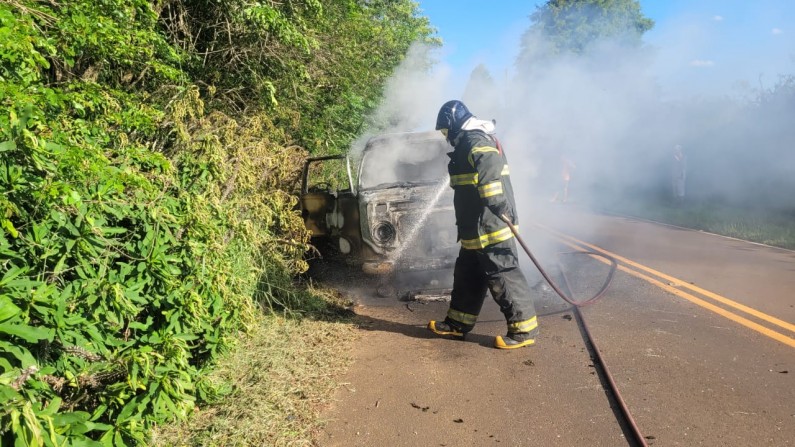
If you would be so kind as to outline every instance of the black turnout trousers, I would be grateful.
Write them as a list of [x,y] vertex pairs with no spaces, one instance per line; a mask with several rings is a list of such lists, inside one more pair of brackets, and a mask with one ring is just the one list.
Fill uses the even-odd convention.
[[509,333],[537,333],[536,313],[528,284],[524,275],[519,268],[515,239],[511,239],[477,250],[465,249],[461,248],[454,269],[454,281],[450,307],[446,321],[466,332],[470,331],[474,326],[483,304],[488,290],[506,318]]

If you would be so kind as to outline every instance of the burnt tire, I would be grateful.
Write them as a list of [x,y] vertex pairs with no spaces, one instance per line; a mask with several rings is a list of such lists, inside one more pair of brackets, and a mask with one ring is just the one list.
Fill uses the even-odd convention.
[[397,293],[397,290],[394,285],[390,282],[386,282],[379,284],[376,288],[376,292],[378,296],[384,298],[395,297]]

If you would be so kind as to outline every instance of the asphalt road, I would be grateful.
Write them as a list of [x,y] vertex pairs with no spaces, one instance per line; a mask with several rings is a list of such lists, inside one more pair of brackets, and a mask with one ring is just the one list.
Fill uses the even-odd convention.
[[[607,266],[595,257],[559,253],[586,249],[619,258],[619,268],[605,297],[581,311],[630,411],[649,446],[786,446],[795,444],[795,253],[709,234],[620,217],[592,214],[565,206],[543,211],[537,221],[522,223],[523,238],[557,282],[563,270],[577,298],[592,295],[607,275]],[[597,368],[571,308],[544,285],[529,262],[525,269],[533,289],[542,333],[536,346],[507,352],[492,348],[493,336],[505,333],[505,321],[493,301],[488,299],[476,328],[464,342],[435,338],[425,327],[429,319],[443,319],[448,303],[405,301],[377,297],[369,284],[346,280],[336,284],[356,299],[361,331],[353,353],[355,361],[336,394],[334,404],[324,412],[325,429],[316,436],[318,446],[612,446],[635,445]],[[407,284],[412,290],[428,286],[417,283]]]

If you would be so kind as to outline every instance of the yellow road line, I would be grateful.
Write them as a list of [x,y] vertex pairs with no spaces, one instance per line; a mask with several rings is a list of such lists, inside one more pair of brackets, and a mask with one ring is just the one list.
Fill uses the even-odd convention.
[[537,225],[561,238],[566,238],[578,244],[609,255],[626,264],[664,279],[678,286],[687,288],[695,292],[742,311],[768,322],[793,332],[795,332],[795,325],[779,319],[704,289],[632,261],[626,258],[572,237],[543,226]]
[[[598,252],[606,254],[631,266],[666,279],[674,284],[685,286],[696,292],[701,293],[720,302],[748,313],[761,319],[795,331],[795,325],[783,321],[713,293],[692,285],[639,264],[603,249],[558,232],[536,223],[536,225],[561,238],[565,244],[577,250],[584,246]],[[740,324],[794,348],[795,348],[795,339],[770,329],[692,295],[668,284],[619,264],[618,269],[638,278],[642,279],[673,294]],[[607,260],[600,257],[595,257],[600,261],[609,264]]]

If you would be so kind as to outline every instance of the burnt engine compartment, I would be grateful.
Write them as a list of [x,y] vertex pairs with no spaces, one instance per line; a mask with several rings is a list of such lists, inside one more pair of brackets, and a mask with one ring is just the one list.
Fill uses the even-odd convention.
[[362,232],[368,245],[387,260],[395,263],[398,269],[408,270],[449,267],[457,254],[458,249],[452,200],[452,190],[445,184],[439,184],[389,188],[362,192],[360,205],[363,209],[362,216],[367,216],[367,222],[362,221]]

